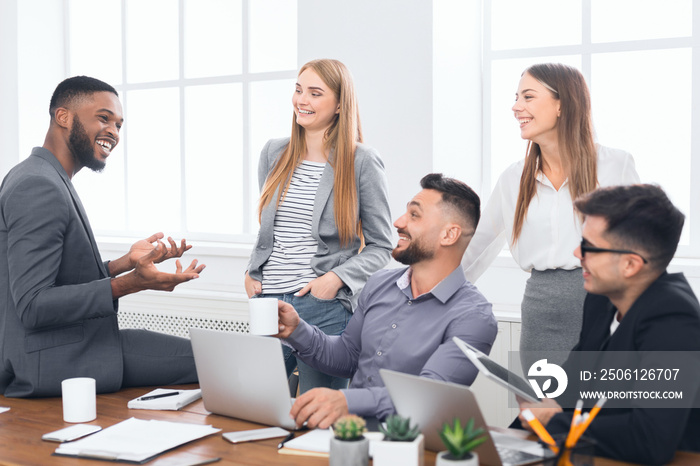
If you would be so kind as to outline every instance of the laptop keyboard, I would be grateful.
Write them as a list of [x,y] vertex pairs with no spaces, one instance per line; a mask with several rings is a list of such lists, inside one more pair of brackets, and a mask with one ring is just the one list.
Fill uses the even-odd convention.
[[534,455],[523,451],[512,449],[507,447],[495,445],[501,460],[504,465],[513,465],[524,464],[536,461],[537,460],[543,460],[542,456]]

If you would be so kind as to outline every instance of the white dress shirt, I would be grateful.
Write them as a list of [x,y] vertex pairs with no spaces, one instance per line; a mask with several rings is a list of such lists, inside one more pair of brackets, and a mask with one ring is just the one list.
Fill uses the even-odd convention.
[[[525,271],[554,269],[558,268],[570,270],[580,267],[580,263],[573,253],[581,239],[581,223],[579,217],[574,213],[568,178],[557,191],[547,177],[540,171],[537,180],[536,194],[531,201],[517,244],[513,244],[512,233],[518,191],[525,158],[509,166],[501,175],[487,203],[476,231],[464,255],[462,263],[467,279],[474,283],[489,266],[507,241],[512,255],[518,265]],[[597,175],[599,187],[639,183],[640,179],[635,169],[633,157],[627,152],[598,145]]]

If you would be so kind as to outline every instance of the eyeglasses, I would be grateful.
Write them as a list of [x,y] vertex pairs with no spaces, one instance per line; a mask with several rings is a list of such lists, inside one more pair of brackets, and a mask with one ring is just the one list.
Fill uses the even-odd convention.
[[642,255],[636,252],[629,250],[615,249],[599,248],[587,245],[586,240],[582,239],[580,245],[581,255],[583,259],[586,253],[597,253],[604,252],[624,254],[633,254],[639,256],[646,265],[648,262]]

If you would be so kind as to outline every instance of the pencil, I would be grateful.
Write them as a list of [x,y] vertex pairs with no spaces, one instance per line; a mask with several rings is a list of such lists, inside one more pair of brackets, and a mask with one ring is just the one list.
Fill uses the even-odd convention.
[[581,423],[582,418],[581,413],[583,405],[583,400],[579,399],[576,404],[570,428],[565,441],[565,445],[568,449],[575,445],[575,440],[578,425]]
[[587,418],[580,425],[577,429],[577,431],[573,442],[574,446],[585,431],[596,416],[600,410],[607,400],[604,396],[603,398],[599,399],[595,405],[590,412]]
[[554,440],[545,428],[541,423],[535,416],[530,409],[526,409],[521,412],[523,416],[533,430],[543,442],[551,446],[556,447],[556,444]]

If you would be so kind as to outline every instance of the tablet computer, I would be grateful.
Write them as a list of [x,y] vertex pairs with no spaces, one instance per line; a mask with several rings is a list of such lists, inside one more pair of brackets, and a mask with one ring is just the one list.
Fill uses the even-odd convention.
[[528,401],[536,403],[540,401],[531,386],[523,378],[492,360],[487,355],[455,336],[453,340],[457,345],[477,368],[482,373],[488,378]]

